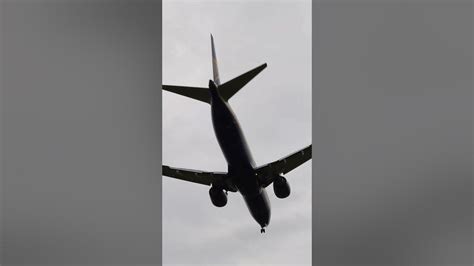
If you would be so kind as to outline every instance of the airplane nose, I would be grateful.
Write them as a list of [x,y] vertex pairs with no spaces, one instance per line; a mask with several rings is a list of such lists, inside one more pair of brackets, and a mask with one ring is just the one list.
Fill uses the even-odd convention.
[[259,225],[263,228],[269,225],[271,215],[271,211],[269,202],[268,197],[265,191],[261,191],[263,192],[256,197],[246,198],[246,202],[249,209],[252,215]]
[[260,213],[259,217],[258,218],[258,222],[262,228],[268,226],[269,224],[271,215],[270,214],[270,210],[268,209],[265,211]]

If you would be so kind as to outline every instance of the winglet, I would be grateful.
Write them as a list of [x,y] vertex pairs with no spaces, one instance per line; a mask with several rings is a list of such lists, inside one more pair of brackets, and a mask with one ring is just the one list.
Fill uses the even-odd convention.
[[212,58],[213,73],[213,77],[214,81],[218,87],[220,85],[220,81],[218,68],[218,64],[215,50],[214,41],[212,33],[210,34],[211,38]]

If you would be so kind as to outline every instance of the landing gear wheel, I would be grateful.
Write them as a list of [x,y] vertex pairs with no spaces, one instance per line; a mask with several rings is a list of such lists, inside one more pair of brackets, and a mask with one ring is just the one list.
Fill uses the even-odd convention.
[[263,228],[262,227],[260,231],[262,232],[260,233],[265,233],[265,229]]

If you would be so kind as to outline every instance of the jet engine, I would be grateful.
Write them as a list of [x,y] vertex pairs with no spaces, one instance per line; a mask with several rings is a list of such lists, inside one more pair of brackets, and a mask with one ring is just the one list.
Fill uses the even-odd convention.
[[211,200],[214,206],[218,207],[222,207],[226,205],[227,201],[227,196],[223,189],[213,186],[210,187],[209,193]]
[[285,198],[289,196],[290,194],[290,187],[286,179],[282,176],[277,176],[273,182],[273,187],[275,195],[279,198]]

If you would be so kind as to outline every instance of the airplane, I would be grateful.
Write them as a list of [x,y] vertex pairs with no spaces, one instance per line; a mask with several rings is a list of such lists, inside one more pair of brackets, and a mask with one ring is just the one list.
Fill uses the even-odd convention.
[[211,33],[211,40],[213,80],[209,80],[208,88],[165,85],[161,86],[164,90],[210,104],[213,128],[218,142],[228,165],[228,172],[213,172],[176,168],[162,165],[162,175],[203,185],[210,186],[209,193],[211,201],[216,207],[224,207],[227,203],[227,191],[241,193],[251,215],[261,227],[260,233],[265,233],[265,228],[269,225],[271,213],[269,200],[265,188],[273,183],[274,194],[279,198],[287,198],[290,194],[290,187],[287,181],[283,176],[312,158],[312,144],[298,151],[283,158],[261,166],[256,166],[249,149],[243,133],[238,121],[228,102],[231,97],[235,94],[266,67],[265,63],[229,81],[221,84],[219,76],[218,64],[214,44],[214,39]]

